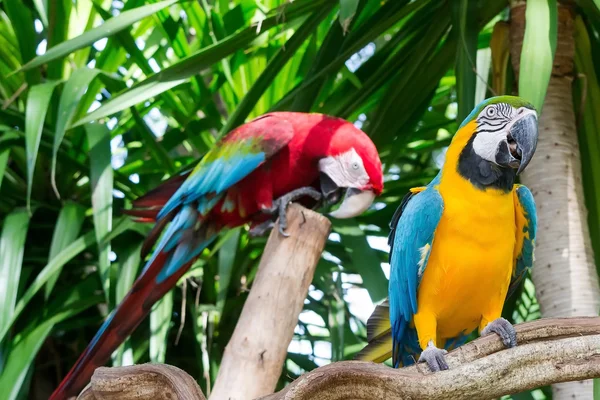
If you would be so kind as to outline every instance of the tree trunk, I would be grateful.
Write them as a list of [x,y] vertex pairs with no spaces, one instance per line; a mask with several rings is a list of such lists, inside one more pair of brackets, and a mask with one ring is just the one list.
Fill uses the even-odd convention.
[[[573,10],[566,5],[558,4],[558,38],[552,74],[539,123],[539,140],[536,155],[520,180],[531,189],[537,203],[538,225],[535,255],[536,259],[532,274],[541,311],[544,317],[574,316],[597,316],[599,311],[600,294],[587,223],[587,213],[584,202],[580,156],[572,97],[572,86],[574,47],[573,29],[574,19]],[[517,78],[519,74],[519,65],[525,25],[525,2],[511,2],[511,52],[512,62]],[[553,385],[554,399],[591,399],[593,387],[591,380]]]

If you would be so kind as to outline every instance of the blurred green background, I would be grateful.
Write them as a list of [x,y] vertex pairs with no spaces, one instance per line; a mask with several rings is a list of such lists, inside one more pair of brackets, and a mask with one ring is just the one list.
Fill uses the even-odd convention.
[[[387,224],[407,189],[427,183],[437,172],[452,134],[477,102],[491,95],[516,92],[505,23],[510,17],[507,0],[192,0],[188,1],[96,0],[0,0],[0,318],[0,399],[44,399],[61,380],[109,312],[126,293],[140,269],[140,246],[151,226],[133,223],[120,212],[135,198],[199,159],[222,135],[251,118],[273,110],[313,111],[343,117],[368,133],[378,147],[385,169],[385,192],[365,215],[350,221],[335,221],[290,347],[280,386],[327,362],[352,358],[364,345],[366,320],[375,304],[387,296]],[[266,238],[250,239],[244,227],[223,234],[115,354],[112,366],[151,361],[177,365],[196,378],[207,394],[218,372],[220,360],[252,283]],[[600,112],[580,112],[583,107],[600,110],[597,76],[600,61],[600,11],[592,0],[566,4],[572,9],[577,35],[577,71],[587,78],[574,80],[580,138],[591,150],[581,156],[587,171],[598,171]],[[552,66],[556,37],[539,35],[525,42],[543,68],[532,72],[522,69],[519,90],[541,106]],[[505,308],[505,316],[516,323],[541,317],[533,284],[528,278]],[[584,180],[592,237],[596,246],[598,174],[589,173]],[[551,13],[527,20],[531,29],[556,30],[556,1],[528,1]],[[514,399],[551,398],[549,387],[513,397]]]

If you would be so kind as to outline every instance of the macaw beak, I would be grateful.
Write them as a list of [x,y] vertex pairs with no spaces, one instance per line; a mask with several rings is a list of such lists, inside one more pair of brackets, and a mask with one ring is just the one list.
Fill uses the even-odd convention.
[[372,190],[366,190],[362,191],[355,188],[348,188],[342,203],[338,209],[330,213],[332,217],[340,219],[351,218],[359,215],[366,211],[373,202],[376,195]]
[[341,197],[344,188],[340,188],[326,173],[322,172],[320,174],[320,185],[321,191],[325,198],[326,202],[330,204],[334,204],[338,202]]
[[520,160],[517,172],[518,175],[524,170],[531,160],[536,149],[538,137],[538,123],[535,111],[531,110],[533,112],[525,114],[514,123],[509,132],[509,136],[514,140],[516,147],[516,153],[515,158]]
[[[366,210],[367,210],[374,200],[376,194],[371,190],[362,190],[354,188],[348,188],[345,192],[344,200],[337,210],[330,213],[331,216],[338,219],[351,218],[360,215]],[[343,192],[344,188],[339,187],[326,173],[321,172],[320,179],[320,184],[321,190],[328,204],[334,204],[338,202]]]
[[517,169],[517,174],[519,174],[524,170],[531,160],[536,149],[538,136],[538,129],[537,116],[534,110],[523,108],[519,115],[509,127],[506,140],[501,142],[496,152],[496,163],[499,165]]

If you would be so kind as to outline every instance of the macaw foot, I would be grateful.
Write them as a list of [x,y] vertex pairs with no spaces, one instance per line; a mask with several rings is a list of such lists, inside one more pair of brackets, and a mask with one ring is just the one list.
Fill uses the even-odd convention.
[[252,237],[259,237],[264,235],[274,227],[275,223],[271,220],[268,220],[263,222],[252,227],[249,231],[249,235]]
[[513,326],[510,322],[503,318],[498,318],[488,324],[481,332],[481,337],[490,333],[494,333],[498,334],[507,348],[515,347],[517,344],[516,332]]
[[288,205],[292,202],[307,195],[317,201],[321,200],[323,196],[319,191],[311,187],[301,187],[303,188],[296,189],[288,193],[273,201],[272,207],[263,209],[263,212],[278,216],[279,220],[279,231],[283,236],[287,237],[290,235],[285,232],[287,228],[287,218],[286,213]]
[[445,354],[448,354],[447,350],[437,348],[433,343],[433,341],[430,341],[426,349],[422,351],[418,361],[420,362],[426,362],[431,371],[436,372],[443,370],[448,370],[448,366],[445,359]]

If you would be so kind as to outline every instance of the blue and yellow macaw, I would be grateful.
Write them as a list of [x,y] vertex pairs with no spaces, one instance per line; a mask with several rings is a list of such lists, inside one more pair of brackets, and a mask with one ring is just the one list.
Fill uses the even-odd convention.
[[500,315],[508,292],[515,288],[533,264],[533,251],[536,232],[536,211],[533,196],[527,187],[515,184],[515,177],[525,169],[535,152],[538,134],[536,111],[532,105],[517,97],[501,96],[488,99],[477,106],[460,126],[447,151],[444,167],[428,186],[412,189],[402,201],[391,222],[389,239],[391,268],[388,301],[377,307],[368,323],[368,344],[356,358],[382,362],[391,356],[395,367],[412,364],[415,359],[427,363],[432,371],[448,369],[444,356],[448,350],[464,343],[468,335],[478,327],[480,334],[497,333],[508,348],[517,345],[514,327]]

